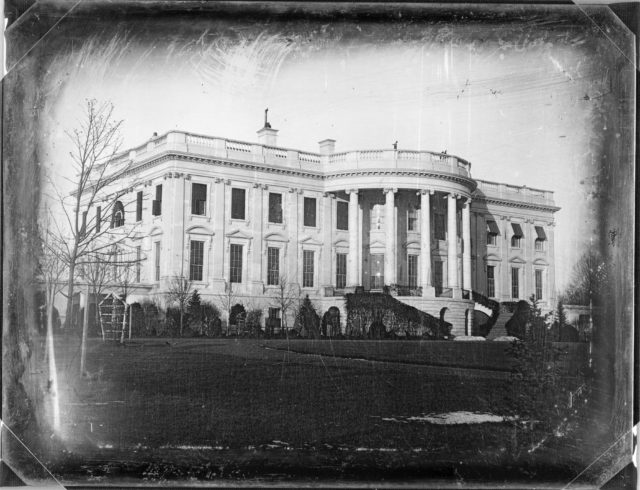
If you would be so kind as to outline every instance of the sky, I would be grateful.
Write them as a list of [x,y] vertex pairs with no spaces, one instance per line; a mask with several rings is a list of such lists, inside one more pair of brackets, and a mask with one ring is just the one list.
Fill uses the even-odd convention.
[[598,37],[571,23],[563,23],[561,14],[558,21],[530,21],[519,25],[395,20],[391,22],[244,22],[240,20],[203,20],[188,24],[164,20],[140,25],[124,22],[65,44],[51,54],[46,86],[48,106],[42,152],[45,166],[62,175],[60,165],[69,149],[66,133],[81,117],[84,98],[112,101],[117,118],[123,119],[123,149],[139,145],[153,134],[175,129],[241,140],[257,141],[256,131],[262,127],[265,107],[272,127],[279,130],[278,146],[317,152],[320,139],[335,138],[337,151],[390,147],[397,140],[399,149],[444,151],[472,161],[472,177],[555,191],[555,203],[562,208],[556,215],[557,286],[560,290],[568,282],[572,268],[594,226],[586,183],[599,151],[598,131],[607,129],[600,102],[607,96],[609,65],[602,60]]

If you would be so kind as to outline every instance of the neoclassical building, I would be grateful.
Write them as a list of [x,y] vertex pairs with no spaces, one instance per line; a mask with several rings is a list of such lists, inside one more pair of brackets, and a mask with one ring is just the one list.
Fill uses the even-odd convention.
[[294,294],[307,295],[319,309],[344,305],[344,292],[388,290],[400,300],[438,317],[444,307],[457,336],[469,329],[473,290],[497,301],[512,301],[536,296],[550,310],[554,303],[554,214],[557,210],[551,191],[473,179],[470,162],[449,154],[395,148],[336,152],[334,139],[320,140],[318,153],[279,147],[276,131],[266,122],[254,143],[176,131],[153,137],[146,143],[118,156],[112,164],[125,176],[113,183],[103,202],[116,201],[109,216],[102,216],[98,205],[95,210],[97,221],[115,231],[128,229],[128,241],[138,258],[134,283],[136,296],[164,294],[172,278],[185,276],[205,299],[213,301],[230,288],[241,303],[264,309],[264,317],[280,315],[274,299],[283,280]]

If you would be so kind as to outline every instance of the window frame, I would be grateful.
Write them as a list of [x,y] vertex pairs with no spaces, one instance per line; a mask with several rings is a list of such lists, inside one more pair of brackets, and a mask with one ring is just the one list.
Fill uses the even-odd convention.
[[[270,224],[283,224],[284,220],[283,201],[283,194],[280,192],[269,192],[267,200],[268,200],[267,205],[267,222]],[[275,214],[276,208],[274,205],[272,208],[272,201],[271,203],[272,196],[279,196],[279,220],[272,220],[272,210]]]
[[[317,212],[317,199],[313,197],[307,196],[303,196],[303,226],[310,228],[317,228],[318,219]],[[313,224],[308,224],[307,220],[308,216],[308,211],[312,211]],[[309,205],[309,208],[306,204],[313,202],[313,206]]]
[[[419,255],[415,253],[407,253],[407,280],[409,288],[417,288],[419,283]],[[415,261],[413,265],[410,262]]]
[[[336,231],[349,231],[349,201],[336,200]],[[342,218],[346,222],[342,223],[345,227],[341,227],[341,220],[340,216],[346,216],[346,218]],[[340,210],[341,206],[347,211],[345,213],[341,213]]]
[[[487,272],[486,276],[487,282],[487,297],[492,298],[496,298],[496,288],[495,277],[496,265],[487,265]],[[491,275],[490,273],[491,270]]]
[[[207,216],[208,192],[209,194],[208,184],[200,182],[191,182],[191,216]],[[195,200],[195,190],[197,185],[199,189],[204,188],[204,199]],[[201,209],[197,208],[201,205]]]
[[[189,245],[189,280],[196,282],[204,282],[205,244],[205,240],[195,240],[191,239]],[[194,251],[194,244],[199,244],[200,250],[198,251]],[[194,258],[199,258],[199,263],[195,263]],[[195,273],[194,272],[199,272],[199,279]],[[200,252],[197,256],[195,252]]]
[[434,234],[434,239],[437,240],[446,241],[447,232],[446,225],[446,218],[445,213],[441,212],[434,212],[434,226],[433,230]]
[[[343,289],[346,287],[347,279],[347,273],[348,253],[336,252],[336,266],[335,285],[336,289]],[[340,264],[342,260],[345,264]]]
[[536,301],[541,301],[544,297],[544,275],[543,277],[544,271],[541,269],[534,269],[534,292]]
[[141,190],[137,192],[136,199],[136,222],[138,222],[142,221],[143,217],[143,191]]
[[[302,254],[302,288],[309,289],[315,287],[315,257],[316,255],[314,250],[303,249]],[[308,260],[310,256],[310,263]]]
[[135,279],[136,284],[141,282],[141,271],[142,251],[142,247],[138,245],[137,247],[136,245],[136,256],[135,275],[136,281]]
[[[229,282],[231,283],[242,284],[243,275],[244,257],[243,258],[244,250],[244,245],[235,243],[231,243],[229,247]],[[234,250],[239,253],[235,258],[234,256]],[[234,265],[234,257],[236,260],[236,264]],[[239,257],[239,268],[237,262]]]
[[511,299],[520,299],[520,267],[511,266]]
[[[230,201],[231,199],[230,208],[230,219],[237,221],[246,221],[247,213],[247,189],[242,187],[232,187],[231,192]],[[234,216],[234,212],[236,211],[234,204],[234,195],[239,195],[240,191],[243,197],[242,202],[242,217]]]
[[[407,209],[406,214],[407,232],[420,232],[420,214],[419,216],[420,209],[418,206],[411,204]],[[413,226],[409,225],[413,222]],[[413,212],[413,218],[411,215]]]
[[161,240],[155,240],[154,243],[154,255],[155,253],[154,262],[154,282],[159,282],[161,275]]
[[155,198],[152,202],[152,216],[156,217],[162,215],[162,204],[163,188],[163,184],[156,184],[155,189]]
[[[267,286],[280,286],[280,247],[267,246]],[[271,261],[275,256],[277,268],[273,268],[273,264]],[[272,274],[274,271],[277,273],[274,277]],[[275,255],[271,255],[273,251],[275,251]]]

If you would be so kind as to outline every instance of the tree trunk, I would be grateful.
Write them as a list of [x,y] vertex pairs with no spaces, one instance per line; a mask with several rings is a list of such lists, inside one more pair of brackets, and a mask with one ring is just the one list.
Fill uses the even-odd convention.
[[89,303],[89,293],[87,287],[87,296],[85,302],[85,308],[83,316],[82,336],[81,343],[80,369],[81,376],[84,376],[86,369],[85,370],[86,354],[86,346],[88,331],[88,321],[89,313],[88,315]]
[[67,293],[67,300],[65,322],[65,333],[69,334],[69,329],[71,325],[72,311],[73,302],[74,284],[75,264],[75,260],[72,255],[69,265],[69,271]]
[[47,309],[47,341],[48,373],[48,391],[51,398],[53,425],[54,430],[58,431],[60,428],[60,415],[58,393],[57,372],[55,360],[53,331],[53,291],[48,292],[46,311]]
[[182,337],[183,333],[183,310],[181,307],[180,312],[180,337]]

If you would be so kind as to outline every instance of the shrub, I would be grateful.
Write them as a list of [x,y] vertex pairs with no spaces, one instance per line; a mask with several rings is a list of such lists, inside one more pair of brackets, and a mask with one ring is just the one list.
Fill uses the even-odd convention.
[[336,306],[332,306],[325,312],[322,319],[321,328],[321,334],[324,336],[333,338],[337,337],[341,335],[340,315],[340,311]]
[[297,331],[300,336],[306,338],[312,338],[316,339],[320,337],[320,319],[311,301],[307,295],[304,299],[296,315],[294,330]]
[[262,311],[261,309],[254,309],[249,310],[246,315],[246,321],[245,326],[248,331],[249,335],[253,336],[257,336],[261,333]]

